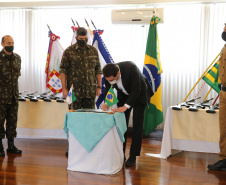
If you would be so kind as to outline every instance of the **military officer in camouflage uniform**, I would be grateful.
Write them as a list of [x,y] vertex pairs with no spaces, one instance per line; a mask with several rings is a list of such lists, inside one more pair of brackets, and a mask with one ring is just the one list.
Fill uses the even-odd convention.
[[[219,114],[220,134],[220,142],[219,140],[220,154],[219,152],[220,159],[219,161],[212,165],[208,165],[208,168],[209,170],[226,171],[226,70],[226,44],[225,44],[221,52],[221,55],[219,61],[219,75],[221,83],[220,99],[219,104]],[[224,30],[222,34],[222,38],[226,43],[226,24],[225,22]]]
[[[23,152],[17,149],[14,145],[14,139],[17,135],[16,129],[17,125],[18,105],[19,90],[18,89],[18,79],[20,75],[21,63],[21,59],[19,55],[13,52],[14,46],[14,42],[12,36],[7,35],[2,38],[1,44],[3,48],[0,53],[0,156],[5,156],[2,140],[6,136],[8,140],[8,147],[7,152],[10,153],[20,154]],[[4,123],[6,119],[6,130],[4,127]]]
[[[100,96],[101,92],[101,75],[102,73],[97,50],[93,46],[87,45],[88,38],[87,37],[87,31],[84,27],[77,28],[77,43],[69,47],[64,51],[61,62],[60,69],[61,78],[63,94],[64,98],[67,98],[68,92],[73,83],[75,97],[78,99],[72,104],[74,109],[86,108],[93,109],[95,108],[95,97]],[[68,155],[67,151],[65,155]]]

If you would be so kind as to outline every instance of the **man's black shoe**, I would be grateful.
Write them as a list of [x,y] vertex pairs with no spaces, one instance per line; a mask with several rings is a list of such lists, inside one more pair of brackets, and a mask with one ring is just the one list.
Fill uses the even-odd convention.
[[1,149],[0,152],[0,157],[4,157],[5,155],[4,149]]
[[22,150],[20,150],[13,145],[12,147],[11,145],[11,147],[7,149],[7,153],[20,154],[22,154]]
[[128,160],[126,161],[125,166],[127,167],[131,167],[136,165],[136,156],[130,156]]
[[68,148],[66,152],[65,151],[65,156],[68,157]]
[[226,171],[226,159],[222,159],[224,160],[219,160],[219,161],[212,165],[208,165],[207,167],[209,170],[222,171]]

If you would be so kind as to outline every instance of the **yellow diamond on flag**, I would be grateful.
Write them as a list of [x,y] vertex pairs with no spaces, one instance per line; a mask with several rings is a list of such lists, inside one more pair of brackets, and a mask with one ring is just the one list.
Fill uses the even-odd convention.
[[111,102],[113,103],[113,101],[114,95],[112,93],[108,92],[106,96],[106,99]]

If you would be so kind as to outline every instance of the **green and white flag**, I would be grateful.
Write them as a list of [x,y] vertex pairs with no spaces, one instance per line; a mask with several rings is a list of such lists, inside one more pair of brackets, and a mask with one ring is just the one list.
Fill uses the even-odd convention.
[[73,85],[70,89],[70,90],[66,99],[66,101],[67,101],[69,105],[77,99],[75,96],[74,92],[73,91]]
[[215,90],[219,95],[220,92],[220,88],[219,90],[218,84],[220,83],[219,74],[219,61],[217,61],[210,70],[206,73],[202,79]]
[[107,103],[108,107],[109,107],[119,102],[114,92],[112,87],[111,86],[105,98],[105,102]]

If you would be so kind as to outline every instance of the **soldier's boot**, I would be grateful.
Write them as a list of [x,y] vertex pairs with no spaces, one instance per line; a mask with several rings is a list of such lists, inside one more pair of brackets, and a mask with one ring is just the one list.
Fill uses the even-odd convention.
[[0,157],[4,157],[5,155],[4,149],[2,141],[2,139],[0,139]]
[[8,146],[7,153],[22,154],[22,150],[19,150],[16,146],[15,148],[14,142],[14,138],[10,138],[10,140],[8,137]]

